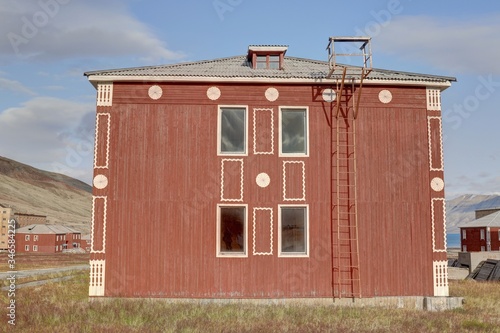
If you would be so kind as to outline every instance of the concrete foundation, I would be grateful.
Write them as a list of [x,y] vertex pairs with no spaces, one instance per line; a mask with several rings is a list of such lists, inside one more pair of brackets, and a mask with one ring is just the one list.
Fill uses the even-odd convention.
[[[463,307],[463,297],[443,297],[421,296],[403,296],[399,297],[384,297],[362,298],[344,298],[340,299],[324,298],[301,298],[259,299],[204,299],[182,298],[149,298],[150,301],[162,301],[172,303],[218,304],[241,304],[264,305],[316,306],[353,307],[373,307],[411,309],[429,311],[442,311],[455,309]],[[105,301],[113,298],[99,297],[91,297],[89,301]]]

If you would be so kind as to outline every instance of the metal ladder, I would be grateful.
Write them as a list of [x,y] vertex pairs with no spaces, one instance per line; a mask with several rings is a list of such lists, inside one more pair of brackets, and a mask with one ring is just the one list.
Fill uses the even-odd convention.
[[[356,162],[356,119],[355,108],[349,106],[349,98],[344,86],[346,69],[344,69],[340,90],[337,96],[337,109],[335,117],[336,125],[330,127],[337,132],[332,133],[332,150],[335,149],[332,155],[332,189],[332,203],[335,207],[332,213],[334,233],[333,273],[334,297],[339,298],[348,298],[361,297],[358,233],[357,213]],[[351,99],[354,95],[354,84],[351,90]]]

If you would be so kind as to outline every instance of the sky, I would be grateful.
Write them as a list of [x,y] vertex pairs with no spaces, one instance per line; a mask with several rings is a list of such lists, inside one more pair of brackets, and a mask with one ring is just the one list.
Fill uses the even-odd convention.
[[168,64],[243,55],[251,44],[284,44],[289,46],[287,56],[327,60],[326,48],[329,36],[372,36],[373,67],[455,77],[459,80],[442,93],[442,103],[446,197],[452,198],[462,194],[500,194],[500,22],[500,2],[479,0],[473,3],[462,0],[374,0],[370,1],[292,0],[162,0],[0,0],[0,155],[41,169],[63,173],[91,184],[92,170],[96,91],[82,73],[94,70]]

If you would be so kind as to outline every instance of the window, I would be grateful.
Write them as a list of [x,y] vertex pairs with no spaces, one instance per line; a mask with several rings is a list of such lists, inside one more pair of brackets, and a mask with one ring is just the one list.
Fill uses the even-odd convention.
[[247,116],[246,107],[234,107],[219,107],[219,114],[218,129],[219,139],[218,146],[219,154],[247,154]]
[[481,246],[481,252],[484,252],[485,250],[485,246]]
[[500,242],[500,230],[498,230],[498,239]]
[[308,123],[307,116],[308,112],[307,108],[280,108],[280,155],[308,156]]
[[254,68],[259,69],[279,69],[281,68],[280,63],[280,55],[256,55],[255,61],[256,61]]
[[480,239],[483,240],[485,239],[485,233],[484,229],[480,229]]
[[467,245],[463,245],[463,252],[467,252]]
[[217,228],[217,257],[247,257],[247,205],[218,205]]
[[466,230],[462,230],[462,239],[465,240],[466,238]]
[[38,246],[37,245],[33,245],[33,251],[38,251]]
[[307,257],[309,252],[308,233],[308,213],[307,206],[299,206],[281,205],[279,209],[279,227],[278,231],[279,251],[279,256],[292,256]]
[[34,235],[34,241],[38,241],[39,237],[38,235]]
[[30,235],[25,235],[25,241],[29,241],[30,239]]
[[25,251],[29,251],[29,245],[25,245]]

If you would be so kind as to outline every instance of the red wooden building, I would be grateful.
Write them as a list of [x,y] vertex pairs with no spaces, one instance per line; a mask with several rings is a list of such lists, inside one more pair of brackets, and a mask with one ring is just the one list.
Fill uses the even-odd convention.
[[476,218],[474,221],[465,223],[460,226],[461,244],[461,248],[463,252],[495,251],[500,251],[500,209],[488,209],[486,210],[482,210],[476,211]]
[[86,76],[97,90],[97,108],[94,171],[90,296],[246,299],[374,297],[379,296],[448,296],[440,96],[455,78],[371,68],[370,38],[353,38],[339,41],[360,42],[364,61],[360,67],[337,65],[333,45],[340,40],[331,39],[329,62],[285,56],[287,46],[250,46],[246,55],[212,60],[170,65],[87,72]]
[[63,250],[78,249],[80,246],[81,233],[78,231],[72,228],[60,225],[37,224],[33,224],[16,229],[15,239],[16,241],[16,252],[53,253],[63,252]]

